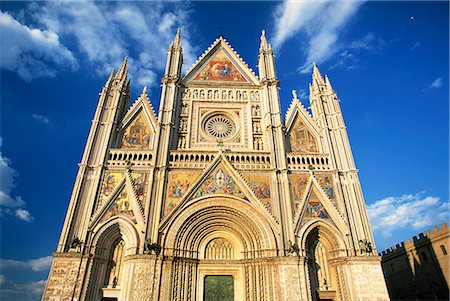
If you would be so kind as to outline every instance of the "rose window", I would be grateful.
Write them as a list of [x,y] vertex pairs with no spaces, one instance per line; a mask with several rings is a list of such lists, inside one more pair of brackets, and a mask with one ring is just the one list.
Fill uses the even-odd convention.
[[209,137],[222,140],[226,139],[231,138],[236,131],[236,126],[233,120],[226,116],[221,114],[219,115],[214,115],[207,119],[204,124],[204,129]]

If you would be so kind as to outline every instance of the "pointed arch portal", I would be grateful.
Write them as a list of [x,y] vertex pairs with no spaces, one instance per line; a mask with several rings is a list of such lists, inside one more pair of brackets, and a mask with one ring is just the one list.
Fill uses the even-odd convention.
[[244,300],[246,288],[250,285],[248,271],[245,265],[246,261],[264,257],[274,256],[277,251],[277,242],[274,229],[268,225],[267,218],[253,208],[249,201],[228,196],[212,196],[193,201],[184,209],[173,223],[167,227],[165,241],[165,249],[171,251],[168,255],[178,259],[172,267],[171,299],[177,299],[183,286],[184,276],[196,278],[196,285],[189,293],[193,295],[195,300],[213,300],[214,296],[220,295],[223,300]]

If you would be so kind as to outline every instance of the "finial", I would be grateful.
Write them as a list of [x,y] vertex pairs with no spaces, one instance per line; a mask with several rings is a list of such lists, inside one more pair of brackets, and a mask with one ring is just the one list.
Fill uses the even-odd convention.
[[296,90],[292,90],[292,93],[293,99],[298,99]]
[[181,28],[178,28],[177,31],[176,35],[174,39],[173,44],[175,46],[179,46],[181,43]]
[[261,42],[260,49],[270,49],[270,46],[265,35],[265,30],[262,30],[261,37]]
[[325,84],[325,83],[321,74],[317,66],[314,61],[313,66],[313,71],[312,75],[313,83],[316,81],[321,84]]
[[144,95],[147,93],[147,86],[144,86],[144,87],[141,94]]

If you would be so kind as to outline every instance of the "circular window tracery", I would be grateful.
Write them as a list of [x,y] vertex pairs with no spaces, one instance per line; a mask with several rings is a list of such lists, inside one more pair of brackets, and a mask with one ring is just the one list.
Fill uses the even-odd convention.
[[223,140],[231,138],[235,134],[236,130],[236,125],[234,121],[226,115],[222,114],[218,114],[211,116],[205,120],[204,125],[204,130],[206,134],[212,138]]

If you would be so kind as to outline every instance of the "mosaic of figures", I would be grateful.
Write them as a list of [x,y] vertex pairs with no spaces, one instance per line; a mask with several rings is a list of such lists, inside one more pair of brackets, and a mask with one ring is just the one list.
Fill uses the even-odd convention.
[[320,185],[324,190],[329,199],[334,203],[336,203],[336,197],[335,192],[332,175],[328,174],[319,174],[315,176],[318,181]]
[[248,82],[245,78],[234,64],[230,60],[224,52],[221,49],[207,64],[197,75],[193,80],[204,81],[225,81],[244,82]]
[[151,135],[150,127],[144,117],[142,111],[131,123],[126,129],[123,136],[122,141],[122,148],[136,148],[141,149],[150,147]]
[[294,124],[291,129],[289,133],[290,143],[292,153],[293,152],[318,152],[317,142],[315,138],[306,127],[302,121],[301,118],[297,117]]
[[196,191],[195,196],[196,198],[204,195],[211,194],[223,194],[234,195],[239,197],[243,197],[244,195],[238,186],[233,178],[228,174],[226,172],[223,167],[219,166],[206,178],[198,190]]
[[260,101],[260,92],[251,90],[251,91],[246,90],[224,89],[185,89],[183,93],[183,99],[194,99],[217,100],[249,100]]
[[105,221],[112,217],[121,214],[119,215],[124,215],[129,217],[135,223],[137,223],[129,200],[128,195],[125,189],[119,194],[117,198],[108,210],[103,217],[101,221]]
[[261,200],[265,207],[272,212],[271,192],[271,189],[269,176],[263,174],[255,173],[243,173],[243,176],[247,182],[251,187],[255,193]]
[[199,178],[201,172],[188,172],[174,171],[170,171],[168,177],[168,182],[167,189],[165,206],[163,214],[167,216],[178,204],[194,182]]
[[146,174],[142,173],[132,173],[131,175],[136,193],[136,195],[138,199],[141,203],[142,204],[144,200],[147,185],[146,178]]
[[328,215],[325,209],[317,196],[316,192],[315,194],[315,189],[313,189],[309,198],[309,200],[306,206],[305,218],[328,218]]
[[117,172],[107,172],[105,174],[101,189],[99,200],[97,207],[97,208],[101,207],[104,202],[113,191],[117,184],[122,180],[123,176],[121,173]]
[[289,177],[290,181],[291,199],[293,204],[294,212],[296,212],[300,209],[301,203],[302,200],[306,191],[306,187],[309,179],[309,174],[291,174]]

